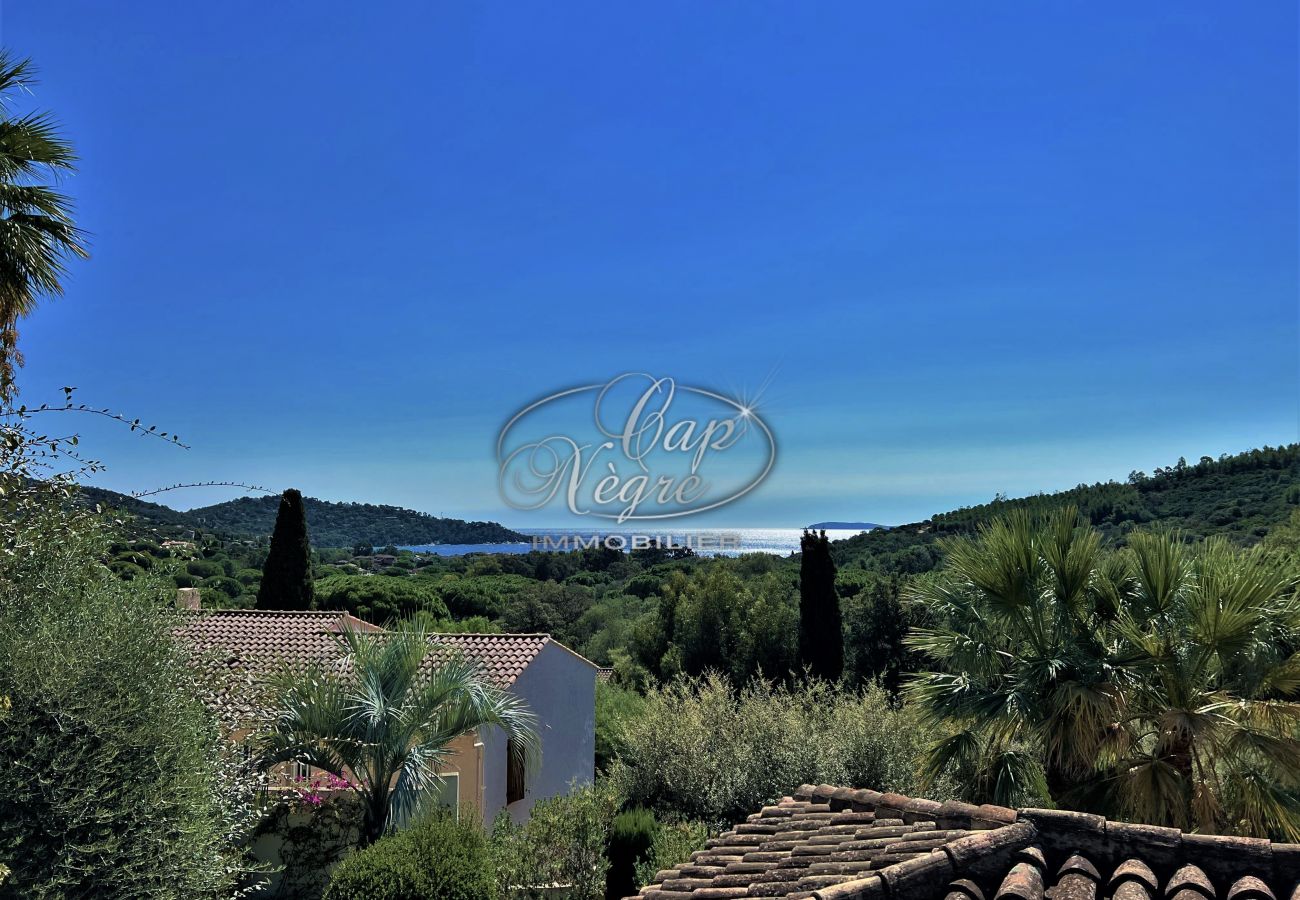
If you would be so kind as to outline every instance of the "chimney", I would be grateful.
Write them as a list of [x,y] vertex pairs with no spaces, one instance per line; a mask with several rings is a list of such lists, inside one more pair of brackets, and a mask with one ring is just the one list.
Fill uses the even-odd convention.
[[188,587],[190,588],[178,588],[176,595],[176,608],[186,610],[197,610],[201,609],[201,603],[200,592],[198,588]]

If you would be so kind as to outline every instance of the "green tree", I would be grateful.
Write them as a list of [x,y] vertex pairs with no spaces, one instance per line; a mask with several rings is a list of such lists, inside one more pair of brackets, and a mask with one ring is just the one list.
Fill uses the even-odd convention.
[[239,842],[255,823],[253,783],[239,774],[242,759],[201,700],[199,676],[169,637],[176,624],[171,583],[144,576],[125,583],[98,562],[106,546],[101,524],[64,507],[53,495],[45,510],[29,504],[19,533],[0,556],[0,698],[9,698],[0,720],[0,857],[13,872],[0,885],[0,899],[59,900],[70,897],[154,898],[231,896],[245,867]]
[[311,551],[303,499],[300,491],[290,488],[282,496],[258,592],[256,606],[260,609],[306,610],[313,606],[314,590],[311,566]]
[[799,663],[810,671],[812,675],[831,681],[837,681],[843,672],[844,654],[841,614],[838,595],[835,588],[836,570],[825,531],[820,532],[804,531],[801,540],[799,649]]
[[908,595],[933,617],[934,627],[915,630],[907,643],[941,665],[942,671],[924,673],[908,686],[909,696],[919,702],[935,723],[957,730],[931,752],[930,763],[936,770],[955,763],[969,773],[972,796],[1003,802],[1025,789],[1049,795],[1058,803],[1090,773],[1117,712],[1113,675],[1107,664],[1102,629],[1115,612],[1114,593],[1100,576],[1100,538],[1095,532],[1077,527],[1077,513],[1071,508],[1057,512],[1042,530],[1028,512],[1019,509],[981,529],[977,538],[946,541],[947,563],[942,577],[915,581]]
[[844,601],[844,619],[846,667],[855,683],[877,682],[896,697],[900,692],[904,674],[911,670],[913,654],[909,653],[904,644],[911,622],[918,616],[901,602],[902,580],[899,576],[864,572],[857,591]]
[[22,362],[16,351],[17,323],[33,311],[40,297],[61,295],[66,263],[70,258],[88,256],[83,235],[73,222],[71,200],[51,185],[75,170],[76,156],[70,143],[60,134],[51,115],[42,111],[16,115],[9,110],[13,99],[33,83],[34,70],[29,60],[18,60],[6,51],[0,51],[0,180],[0,395],[12,395],[15,363]]
[[693,572],[673,572],[664,583],[656,612],[644,614],[629,636],[635,653],[646,667],[667,679],[679,674],[699,675],[707,671],[725,672],[738,686],[760,672],[769,678],[786,678],[794,667],[797,613],[789,580],[774,571],[743,579],[743,560],[718,560]]
[[999,800],[1045,773],[1040,786],[1058,804],[1179,828],[1297,839],[1300,835],[1300,745],[1294,726],[1300,719],[1300,614],[1289,579],[1263,548],[1241,551],[1220,537],[1192,547],[1170,534],[1133,533],[1127,550],[1101,553],[1099,533],[1080,525],[1076,510],[1067,507],[1040,525],[1022,510],[983,528],[977,537],[951,542],[943,576],[918,582],[911,594],[934,617],[935,626],[917,630],[908,642],[943,667],[921,675],[907,689],[933,723],[956,731],[932,749],[929,760],[935,768],[959,767],[977,798]]
[[1135,820],[1212,832],[1229,830],[1294,842],[1300,839],[1300,663],[1300,607],[1292,594],[1294,583],[1260,547],[1243,552],[1219,536],[1192,548],[1165,535],[1133,534],[1125,558],[1123,603],[1115,620],[1116,664],[1124,674],[1120,724],[1103,747],[1100,776],[1087,785],[1083,797],[1096,797],[1103,809]]
[[437,619],[449,618],[449,614],[434,585],[428,579],[390,578],[361,575],[330,575],[319,580],[314,585],[317,608],[345,610],[375,624],[382,624],[392,619],[409,618],[420,613],[427,613]]
[[456,737],[484,726],[502,727],[521,765],[535,763],[539,749],[535,718],[521,699],[496,687],[477,664],[453,656],[426,666],[434,642],[420,625],[401,621],[381,636],[345,630],[339,637],[348,661],[347,672],[319,665],[283,670],[272,685],[275,709],[273,729],[263,737],[262,760],[267,765],[295,759],[349,780],[366,809],[361,840],[363,847],[378,839],[388,828],[408,822],[429,797],[429,790],[438,784],[437,770],[449,756],[449,745]]

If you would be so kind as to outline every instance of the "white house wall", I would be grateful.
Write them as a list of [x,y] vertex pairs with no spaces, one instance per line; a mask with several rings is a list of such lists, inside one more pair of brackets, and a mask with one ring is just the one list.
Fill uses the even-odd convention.
[[[509,806],[510,817],[517,822],[526,821],[534,801],[566,793],[572,783],[588,784],[594,781],[595,667],[554,643],[547,643],[514,683],[510,691],[523,699],[538,717],[542,754],[540,765],[529,767],[525,798]],[[484,739],[484,819],[488,824],[506,804],[506,738],[500,729],[492,728]]]

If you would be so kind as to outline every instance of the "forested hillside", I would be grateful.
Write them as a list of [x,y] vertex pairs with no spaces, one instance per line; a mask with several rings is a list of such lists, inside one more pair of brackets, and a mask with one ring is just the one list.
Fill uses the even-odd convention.
[[1204,457],[1192,465],[1183,460],[1152,473],[1132,472],[1126,481],[1080,485],[1065,491],[1016,499],[1001,499],[940,514],[926,521],[856,536],[834,545],[837,563],[885,573],[912,574],[932,570],[939,561],[938,538],[972,532],[981,525],[1015,508],[1042,514],[1071,503],[1113,543],[1122,544],[1125,535],[1136,527],[1154,525],[1175,529],[1189,540],[1222,533],[1243,544],[1255,543],[1267,534],[1269,527],[1285,521],[1300,502],[1300,443],[1273,448],[1267,447],[1216,459]]
[[[494,522],[468,522],[460,519],[434,517],[426,513],[394,506],[359,503],[340,503],[304,498],[312,545],[319,547],[339,547],[434,544],[439,543],[496,543],[527,540],[522,536]],[[82,487],[82,495],[87,501],[123,511],[135,517],[140,525],[158,530],[161,536],[180,536],[180,531],[196,531],[224,536],[257,538],[269,536],[273,528],[279,501],[279,496],[247,497],[184,512],[100,488]]]
[[[320,547],[351,547],[358,544],[385,545],[414,545],[444,543],[494,543],[527,540],[522,536],[494,522],[469,522],[457,519],[435,517],[428,514],[395,506],[324,501],[313,498],[304,498],[312,545]],[[209,530],[258,535],[271,534],[280,497],[263,497],[246,497],[211,506],[190,510],[188,514],[199,526]]]

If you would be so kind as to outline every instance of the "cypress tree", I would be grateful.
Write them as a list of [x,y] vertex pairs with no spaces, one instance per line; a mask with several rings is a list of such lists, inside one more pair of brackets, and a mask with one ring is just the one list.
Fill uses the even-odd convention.
[[256,608],[263,609],[305,610],[313,607],[314,591],[311,568],[311,554],[305,510],[301,493],[295,489],[288,489],[282,495],[257,597]]
[[833,682],[839,680],[843,669],[844,653],[840,606],[835,587],[836,568],[830,553],[829,541],[824,530],[819,533],[805,530],[801,538],[799,663],[810,671],[813,676]]

